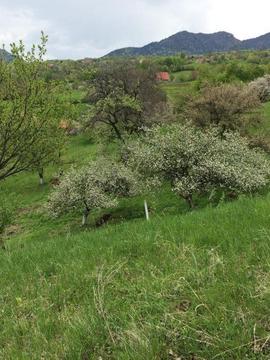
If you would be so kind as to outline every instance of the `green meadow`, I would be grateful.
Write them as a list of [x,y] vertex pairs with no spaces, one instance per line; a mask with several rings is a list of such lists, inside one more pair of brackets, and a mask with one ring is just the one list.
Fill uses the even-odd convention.
[[[74,213],[59,219],[48,218],[45,207],[47,196],[53,186],[49,182],[57,170],[52,167],[46,173],[47,184],[40,188],[36,174],[22,174],[6,180],[2,185],[1,195],[14,206],[14,217],[11,225],[7,228],[0,253],[1,288],[0,297],[0,358],[5,359],[224,359],[269,359],[270,254],[269,250],[270,238],[269,224],[270,218],[270,195],[263,195],[252,198],[242,197],[234,202],[206,205],[200,200],[195,211],[189,212],[185,204],[165,187],[160,192],[121,201],[120,206],[112,211],[112,220],[102,227],[96,227],[95,222],[101,214],[97,212],[93,214],[89,226],[85,229],[80,228],[80,214]],[[82,164],[95,157],[99,149],[83,135],[71,139],[64,161],[63,168]],[[150,209],[150,222],[145,221],[143,206],[144,197],[148,202]]]

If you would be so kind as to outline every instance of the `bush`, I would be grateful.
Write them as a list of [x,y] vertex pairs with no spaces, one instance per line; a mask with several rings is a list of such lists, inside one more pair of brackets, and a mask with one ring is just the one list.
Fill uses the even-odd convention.
[[117,206],[117,197],[131,196],[135,194],[137,190],[137,182],[133,172],[125,167],[121,164],[115,163],[108,160],[99,160],[88,165],[80,169],[74,169],[66,174],[60,184],[49,197],[48,208],[50,214],[56,217],[62,214],[75,210],[80,211],[83,216],[82,224],[85,225],[90,212],[94,209],[108,208]]
[[257,94],[259,98],[262,102],[266,102],[270,100],[270,75],[266,75],[263,77],[261,77],[253,81],[249,84],[250,89],[256,93],[258,93]]
[[235,194],[256,192],[268,184],[270,170],[269,163],[264,154],[258,150],[250,149],[248,141],[236,133],[224,133],[224,137],[220,138],[218,129],[210,129],[203,131],[191,125],[173,125],[166,128],[157,128],[149,133],[146,137],[129,145],[125,150],[126,160],[130,166],[135,168],[146,177],[169,181],[174,192],[186,200],[190,207],[194,207],[193,196],[212,192],[214,190],[221,189]]
[[187,105],[184,113],[185,117],[196,125],[203,128],[211,126],[217,126],[220,130],[221,134],[228,130],[234,130],[245,131],[247,127],[251,122],[256,122],[256,125],[260,119],[258,113],[256,117],[250,115],[256,111],[260,105],[260,101],[256,93],[247,86],[231,85],[224,84],[217,86],[205,86],[199,95],[190,99]]

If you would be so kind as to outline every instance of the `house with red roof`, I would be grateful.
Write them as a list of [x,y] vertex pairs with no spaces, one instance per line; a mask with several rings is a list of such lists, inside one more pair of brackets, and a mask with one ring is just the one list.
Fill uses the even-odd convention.
[[156,76],[158,81],[170,81],[170,74],[167,72],[158,72]]

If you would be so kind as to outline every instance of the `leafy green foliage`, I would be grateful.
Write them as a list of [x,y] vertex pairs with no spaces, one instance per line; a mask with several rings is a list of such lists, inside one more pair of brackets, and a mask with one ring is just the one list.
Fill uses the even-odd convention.
[[263,68],[257,65],[252,64],[240,64],[236,62],[231,62],[231,63],[227,65],[226,69],[225,76],[226,79],[231,81],[235,79],[245,82],[251,81],[255,79],[264,75],[264,71]]
[[46,83],[41,75],[44,64],[42,60],[46,52],[46,47],[47,37],[42,34],[41,43],[38,47],[38,54],[34,45],[30,52],[26,52],[22,42],[18,45],[12,43],[12,52],[14,59],[13,63],[0,62],[0,180],[25,170],[29,170],[43,166],[55,159],[56,155],[62,146],[61,132],[59,128],[60,104],[57,89],[54,83]]
[[188,63],[189,60],[187,59],[185,54],[183,53],[176,56],[164,57],[160,57],[158,58],[154,61],[156,66],[158,67],[159,71],[180,72],[178,71],[188,70],[190,69]]

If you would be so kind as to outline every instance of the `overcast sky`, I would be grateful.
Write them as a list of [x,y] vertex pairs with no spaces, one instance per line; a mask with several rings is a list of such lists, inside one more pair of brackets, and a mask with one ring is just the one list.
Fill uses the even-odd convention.
[[269,13],[270,9],[270,0],[132,0],[78,0],[74,1],[66,0],[0,0],[1,25],[0,30],[0,42],[7,45],[11,42],[21,39],[28,45],[37,41],[41,30],[49,35],[48,58],[70,58],[99,57],[117,48],[129,46],[142,46],[149,42],[160,40],[179,31],[186,30],[194,32],[211,32],[223,30],[231,32],[240,39],[244,39],[261,35],[270,31]]

